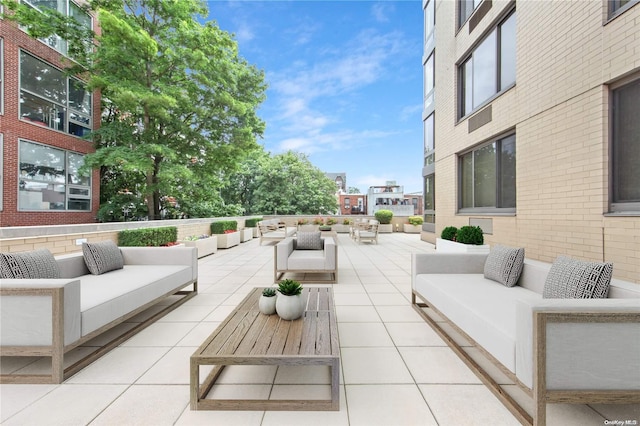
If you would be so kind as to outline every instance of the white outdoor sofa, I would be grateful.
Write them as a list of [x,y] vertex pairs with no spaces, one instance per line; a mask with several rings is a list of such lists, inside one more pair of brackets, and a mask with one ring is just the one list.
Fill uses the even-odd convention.
[[297,228],[295,227],[287,227],[285,223],[278,218],[274,219],[263,220],[257,223],[260,236],[260,246],[264,240],[281,241],[288,237],[292,237],[296,234]]
[[[546,403],[640,403],[640,285],[613,279],[606,299],[543,299],[542,292],[551,264],[526,259],[517,286],[509,287],[484,278],[484,265],[487,254],[412,254],[412,306],[523,424],[546,425]],[[503,373],[531,397],[533,405],[529,412],[516,402],[472,356],[464,346],[469,345],[476,348]],[[450,327],[466,339],[464,345],[457,342],[446,331]]]
[[[0,355],[19,357],[51,357],[51,375],[5,374],[0,375],[0,383],[60,383],[173,309],[197,294],[197,249],[192,247],[120,247],[125,267],[98,275],[91,275],[85,263],[82,252],[56,257],[61,279],[0,279]],[[80,360],[64,368],[64,354],[135,316],[155,304],[159,304],[161,309]]]
[[[274,246],[274,282],[278,282],[282,279],[286,273],[295,273],[297,281],[304,282],[327,283],[336,283],[338,274],[338,249],[335,241],[333,237],[318,237],[321,241],[321,248],[317,249],[297,249],[298,245],[298,239],[289,237],[280,242]],[[328,278],[324,280],[317,278],[317,274],[328,274]],[[314,278],[309,280],[302,274],[315,274]],[[302,231],[299,235],[305,235]]]

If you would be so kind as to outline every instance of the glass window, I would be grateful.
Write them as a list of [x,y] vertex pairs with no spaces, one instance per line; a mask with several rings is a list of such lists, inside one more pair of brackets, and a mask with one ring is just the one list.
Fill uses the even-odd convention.
[[612,203],[611,211],[640,211],[640,152],[640,122],[637,117],[640,109],[640,78],[614,90],[612,94]]
[[79,154],[31,142],[20,141],[19,160],[19,210],[78,210],[89,211],[91,207],[91,181],[90,176],[79,173],[79,169],[82,165],[84,157]]
[[627,10],[635,4],[640,3],[640,0],[608,0],[609,6],[609,16],[610,18],[618,15],[622,13]]
[[3,146],[3,135],[4,134],[0,133],[0,211],[4,210],[3,209],[3,204],[4,182],[4,178],[3,180],[4,172],[3,155],[4,151]]
[[431,174],[424,177],[424,219],[425,225],[423,225],[423,230],[430,232],[435,232],[435,221],[436,217],[435,210],[435,174]]
[[435,150],[434,118],[435,113],[431,113],[423,123],[424,127],[424,143],[425,165],[432,164],[435,160],[434,150]]
[[24,52],[21,52],[20,81],[20,119],[61,131],[65,131],[71,134],[81,137],[89,133],[92,128],[92,94],[85,89],[83,83],[78,79],[66,77],[60,70]]
[[516,66],[515,23],[516,16],[514,12],[483,40],[462,64],[459,69],[460,91],[460,117],[467,115],[482,105],[495,94],[506,89],[515,82]]
[[434,91],[435,77],[434,68],[435,56],[435,52],[429,56],[424,66],[424,108],[426,109],[433,104],[434,100]]
[[427,2],[424,11],[424,42],[425,46],[430,46],[433,42],[434,38],[435,22],[435,0],[431,0]]
[[516,196],[515,135],[511,135],[482,146],[461,156],[459,161],[460,173],[460,210],[470,209],[490,211],[494,209],[515,209]]
[[3,111],[4,103],[4,51],[3,38],[0,38],[0,114],[3,114],[4,110]]
[[460,27],[465,23],[482,1],[483,0],[459,0],[459,20],[458,27]]

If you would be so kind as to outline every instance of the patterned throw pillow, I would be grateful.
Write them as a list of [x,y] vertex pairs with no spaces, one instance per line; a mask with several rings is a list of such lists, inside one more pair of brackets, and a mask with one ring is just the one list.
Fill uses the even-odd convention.
[[14,278],[21,279],[33,278],[38,279],[60,278],[60,272],[59,267],[51,252],[47,249],[38,249],[33,251],[16,253],[0,253],[0,277],[8,279]]
[[90,272],[95,275],[99,275],[112,270],[122,269],[124,264],[123,258],[120,250],[114,242],[110,241],[103,241],[95,243],[83,243],[82,247],[85,263]]
[[602,263],[582,261],[563,256],[559,256],[553,264],[546,279],[543,292],[543,298],[606,298],[611,280],[613,267],[612,263]]
[[322,247],[321,231],[314,231],[312,232],[297,232],[297,239],[296,250],[320,250],[324,247]]
[[488,279],[493,280],[508,287],[515,286],[522,272],[524,263],[524,257],[525,253],[524,248],[513,248],[499,245],[495,245],[491,249],[484,266],[484,277]]

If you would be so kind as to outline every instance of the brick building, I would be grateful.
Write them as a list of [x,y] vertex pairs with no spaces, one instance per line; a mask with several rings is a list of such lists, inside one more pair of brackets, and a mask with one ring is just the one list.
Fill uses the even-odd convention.
[[340,207],[339,214],[342,215],[357,215],[361,214],[363,215],[367,213],[367,194],[339,194],[339,203]]
[[[62,71],[64,67],[63,59],[67,59],[67,42],[56,36],[41,40],[34,39],[12,22],[0,18],[0,226],[32,226],[95,222],[99,203],[99,174],[97,170],[89,176],[83,176],[77,171],[83,163],[83,155],[94,151],[92,142],[80,138],[100,124],[100,95],[85,90],[80,79],[66,76]],[[95,26],[96,21],[71,0],[57,0],[51,1],[27,0],[23,2],[36,8],[56,6],[57,10],[74,17],[84,25]]]
[[425,30],[423,63],[424,69],[424,194],[425,218],[431,228],[422,238],[432,242],[445,226],[481,225],[489,243],[525,247],[527,257],[552,263],[558,255],[614,263],[614,277],[640,283],[640,107],[640,1],[569,1],[423,0]]

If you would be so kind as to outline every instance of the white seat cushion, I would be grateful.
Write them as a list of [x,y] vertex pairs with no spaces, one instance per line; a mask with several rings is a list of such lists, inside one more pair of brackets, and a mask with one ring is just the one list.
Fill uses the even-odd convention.
[[288,270],[325,270],[325,259],[323,250],[294,250],[288,258]]
[[157,298],[174,290],[180,285],[191,281],[192,271],[190,267],[181,265],[125,265],[123,269],[116,270],[100,275],[86,275],[81,277],[81,334],[84,336],[109,323],[152,301]]
[[515,373],[516,313],[516,300],[542,300],[542,295],[518,286],[509,288],[498,283],[484,278],[482,274],[421,274],[416,277],[415,289],[429,301],[435,307],[510,370]]

